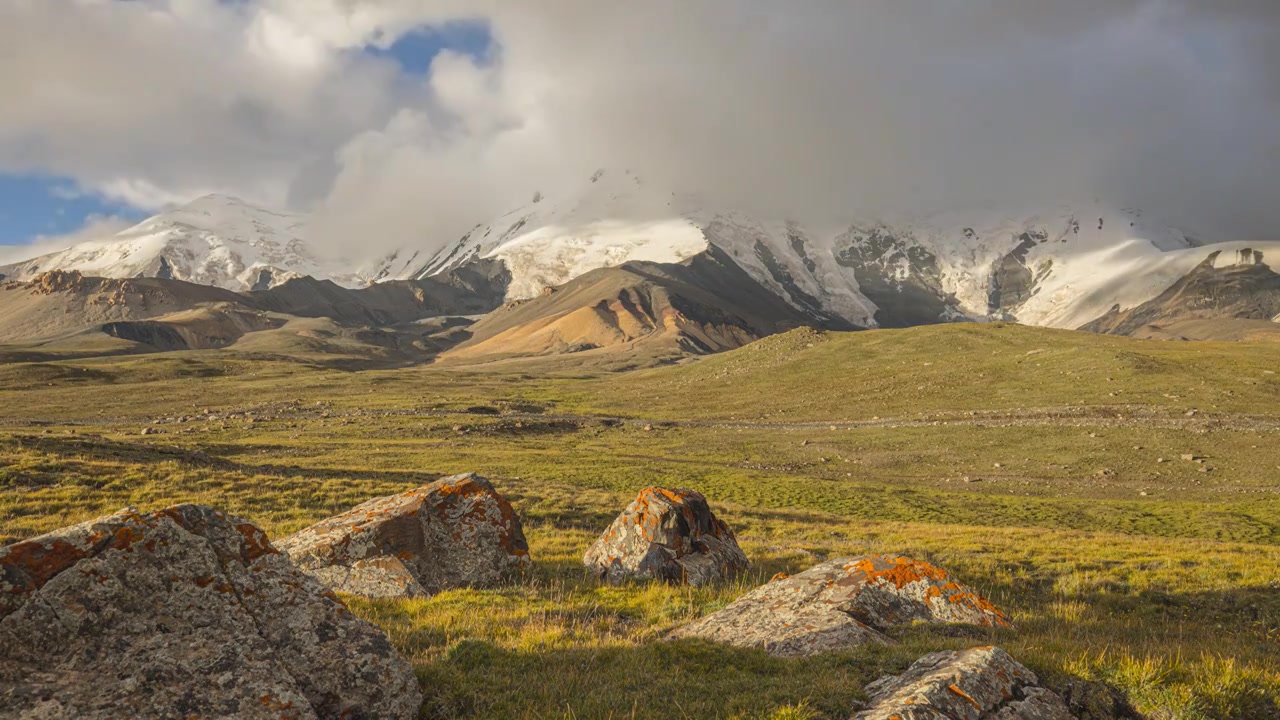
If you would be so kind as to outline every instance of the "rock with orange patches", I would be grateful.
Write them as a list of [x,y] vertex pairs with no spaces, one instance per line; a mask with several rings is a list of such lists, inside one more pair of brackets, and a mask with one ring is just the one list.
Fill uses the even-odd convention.
[[322,585],[296,570],[256,526],[201,505],[179,505],[145,515],[132,509],[0,548],[0,717],[34,718],[207,717],[268,718],[416,718],[422,695],[412,669],[378,628],[354,616]]
[[701,585],[732,577],[750,566],[731,529],[712,513],[704,496],[694,490],[651,487],[641,491],[638,496],[589,549],[584,558],[584,565],[604,580],[616,583],[628,578],[661,580],[673,583]]
[[852,716],[854,720],[1074,720],[1074,716],[1061,696],[1041,686],[1036,675],[999,648],[987,646],[955,652],[938,652],[923,656],[900,676],[885,676],[865,688],[871,698],[868,708]]
[[484,478],[468,474],[448,477],[404,493],[372,500],[303,530],[277,543],[299,568],[338,591],[370,597],[424,597],[449,588],[493,586],[526,568],[531,560],[520,522],[509,502]]
[[983,626],[1009,626],[1008,618],[975,591],[953,579],[946,571],[929,564],[893,554],[830,560],[796,575],[779,577],[745,595],[719,611],[675,631],[674,637],[696,637],[746,647],[758,647],[780,656],[810,655],[867,643],[890,643],[881,631],[890,626],[917,622],[973,624]]

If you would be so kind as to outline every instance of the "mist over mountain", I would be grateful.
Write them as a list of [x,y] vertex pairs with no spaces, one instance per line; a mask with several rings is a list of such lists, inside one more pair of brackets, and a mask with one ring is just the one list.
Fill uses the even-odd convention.
[[[12,58],[0,75],[9,110],[0,121],[0,169],[63,175],[89,191],[158,211],[216,191],[260,205],[309,212],[318,220],[311,241],[327,254],[343,256],[351,246],[389,251],[412,244],[434,253],[478,223],[526,203],[534,193],[563,194],[600,167],[633,169],[659,186],[704,195],[707,206],[739,208],[759,217],[796,218],[831,231],[855,218],[1045,207],[1096,201],[1118,208],[1138,208],[1204,240],[1267,240],[1280,224],[1270,194],[1280,182],[1280,85],[1276,79],[1280,5],[1261,1],[1124,0],[1116,2],[847,3],[821,0],[798,7],[755,1],[519,4],[484,0],[194,3],[152,0],[134,3],[16,3],[0,8],[0,38]],[[411,72],[379,52],[424,27],[443,27],[452,21],[478,26],[488,42],[481,48],[446,48]],[[29,83],[25,67],[40,67],[45,83]],[[66,42],[41,42],[45,32],[59,32]]]

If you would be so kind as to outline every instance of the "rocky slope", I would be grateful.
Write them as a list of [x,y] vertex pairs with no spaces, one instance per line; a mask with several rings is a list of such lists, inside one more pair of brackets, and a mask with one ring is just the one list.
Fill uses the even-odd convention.
[[52,271],[25,283],[0,282],[0,343],[29,342],[38,341],[106,324],[146,319],[190,309],[199,305],[225,303],[238,305],[244,300],[240,295],[223,289],[179,281],[150,278],[126,279],[108,279],[85,276],[78,272]]
[[506,275],[473,267],[420,280],[388,282],[355,290],[307,277],[293,279],[268,290],[240,293],[210,286],[158,278],[112,279],[85,276],[77,271],[50,271],[28,282],[0,281],[0,343],[86,355],[225,348],[256,336],[240,349],[257,353],[371,355],[390,362],[427,359],[469,337],[460,327],[470,323],[464,316],[484,314],[501,304]]
[[629,262],[619,267],[595,269],[558,287],[547,287],[538,297],[509,303],[470,326],[471,339],[443,355],[446,360],[460,360],[586,352],[622,353],[659,362],[686,355],[711,353],[739,347],[767,335],[814,322],[836,327],[853,327],[836,318],[805,313],[768,291],[725,255],[714,248],[680,263]]
[[1197,265],[1157,296],[1139,305],[1124,310],[1118,305],[1081,328],[1089,331],[1145,337],[1190,339],[1235,339],[1280,332],[1280,276],[1266,263],[1267,253],[1255,247],[1231,247],[1211,252]]

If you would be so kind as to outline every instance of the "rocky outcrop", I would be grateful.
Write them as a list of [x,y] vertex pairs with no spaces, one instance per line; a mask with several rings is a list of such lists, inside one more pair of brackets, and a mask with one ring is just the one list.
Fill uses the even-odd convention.
[[38,718],[215,717],[258,718],[416,718],[422,696],[412,669],[378,628],[354,616],[330,591],[296,570],[255,525],[200,505],[179,505],[145,515],[131,509],[0,549],[0,717]]
[[881,328],[896,328],[937,323],[963,316],[955,296],[944,289],[939,258],[920,244],[908,234],[904,236],[885,226],[855,227],[835,239],[835,259],[838,265],[851,269],[857,281],[858,291],[875,304],[875,322]]
[[[1052,262],[1047,260],[1034,271],[1027,263],[1028,253],[1039,245],[1048,241],[1048,233],[1041,229],[1024,231],[1015,238],[1019,243],[992,266],[988,290],[988,315],[994,318],[1009,320],[1016,320],[1016,310],[1037,292],[1039,283],[1051,268]],[[1073,226],[1078,234],[1078,224],[1073,222]]]
[[991,627],[1011,625],[1007,617],[982,596],[951,577],[945,570],[929,564],[893,554],[831,560],[793,576],[781,576],[749,593],[719,611],[677,630],[673,637],[696,637],[743,647],[760,648],[778,656],[805,656],[867,643],[887,643],[891,641],[880,632],[890,626],[915,623],[960,623]]
[[400,494],[372,500],[301,531],[277,543],[299,568],[336,590],[368,597],[426,597],[449,588],[491,586],[530,564],[530,555],[520,522],[509,502],[486,479],[472,474],[452,476]]
[[589,549],[584,558],[584,565],[604,580],[616,583],[628,578],[664,580],[668,582],[701,585],[728,578],[749,567],[749,563],[730,528],[713,514],[704,495],[692,490],[651,487],[641,491],[638,496]]
[[865,689],[872,698],[867,709],[854,715],[852,720],[1075,720],[1061,696],[1041,686],[1036,675],[999,648],[987,646],[962,651],[933,653],[918,659],[903,675],[880,678]]
[[1189,339],[1235,339],[1225,334],[1233,325],[1246,321],[1257,321],[1261,325],[1269,322],[1280,313],[1280,275],[1262,261],[1262,253],[1249,248],[1236,251],[1233,262],[1227,263],[1220,250],[1209,253],[1203,261],[1157,296],[1135,307],[1123,309],[1117,304],[1109,312],[1078,328],[1085,331],[1142,337],[1162,337],[1159,331],[1188,325],[1189,321],[1209,320],[1210,326],[1225,329],[1192,334]]

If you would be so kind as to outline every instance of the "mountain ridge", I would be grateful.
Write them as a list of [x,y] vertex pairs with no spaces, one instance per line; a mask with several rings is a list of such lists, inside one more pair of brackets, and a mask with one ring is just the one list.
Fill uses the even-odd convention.
[[[1179,281],[1210,252],[1232,252],[1243,244],[1225,243],[1201,248],[1199,241],[1146,219],[1140,211],[1112,209],[1098,201],[1023,212],[980,211],[846,223],[843,227],[754,217],[749,213],[710,205],[701,195],[656,186],[632,171],[600,170],[574,190],[543,194],[436,249],[428,238],[364,263],[324,259],[308,243],[309,220],[303,215],[271,212],[227,196],[207,196],[106,238],[1,268],[0,277],[28,281],[53,268],[106,276],[173,278],[249,293],[274,312],[315,317],[329,312],[338,322],[375,325],[402,322],[432,306],[480,314],[508,302],[539,299],[548,288],[561,288],[594,271],[640,263],[679,266],[701,258],[713,265],[733,264],[740,297],[731,303],[740,320],[745,301],[771,308],[775,300],[787,304],[789,313],[819,327],[895,328],[942,322],[999,320],[1070,329],[1089,327],[1117,307],[1123,312],[1151,301]],[[365,288],[363,300],[350,305],[339,289]],[[1250,243],[1271,258],[1280,254],[1274,243]],[[687,283],[666,276],[661,282],[681,284],[680,298],[692,295]]]
[[50,270],[75,270],[91,275],[114,278],[149,277],[181,280],[235,290],[267,289],[293,278],[309,275],[325,277],[346,285],[358,286],[365,283],[344,259],[324,258],[306,241],[308,218],[304,215],[266,210],[229,195],[206,195],[180,207],[148,218],[111,236],[84,241],[62,250],[0,267],[0,278],[28,281]]

